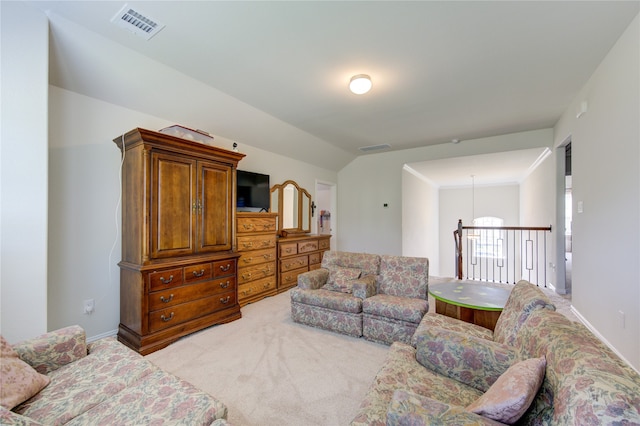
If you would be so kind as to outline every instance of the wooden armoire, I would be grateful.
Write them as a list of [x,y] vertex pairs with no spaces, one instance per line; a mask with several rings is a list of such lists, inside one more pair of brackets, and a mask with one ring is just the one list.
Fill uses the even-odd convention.
[[212,325],[232,321],[241,318],[237,284],[238,255],[236,251],[235,226],[236,170],[243,154],[157,132],[137,128],[113,140],[123,152],[122,177],[122,259],[120,263],[120,320],[118,340],[142,354],[147,354],[166,346],[183,336]]

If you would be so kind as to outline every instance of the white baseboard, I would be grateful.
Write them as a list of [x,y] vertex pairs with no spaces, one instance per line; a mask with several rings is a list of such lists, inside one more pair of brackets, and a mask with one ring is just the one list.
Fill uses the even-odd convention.
[[93,336],[89,337],[86,338],[87,343],[90,343],[106,337],[116,336],[118,331],[119,330],[115,329],[110,331]]
[[606,345],[621,359],[630,367],[640,374],[640,371],[636,368],[603,336],[598,332],[596,328],[591,325],[579,312],[572,304],[571,306],[571,310],[582,323],[600,340]]

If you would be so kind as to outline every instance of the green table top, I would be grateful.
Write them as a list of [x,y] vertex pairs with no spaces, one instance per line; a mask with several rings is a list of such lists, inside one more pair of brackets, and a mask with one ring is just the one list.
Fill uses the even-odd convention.
[[436,299],[450,304],[479,310],[494,311],[502,311],[510,293],[511,288],[505,288],[487,285],[480,282],[471,282],[452,279],[453,280],[437,280],[438,282],[429,285],[429,293]]

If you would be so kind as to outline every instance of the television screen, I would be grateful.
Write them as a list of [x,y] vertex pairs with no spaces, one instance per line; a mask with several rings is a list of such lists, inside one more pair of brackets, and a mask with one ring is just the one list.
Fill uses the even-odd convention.
[[270,194],[269,175],[261,174],[247,171],[237,170],[237,211],[254,212],[268,212],[270,207]]

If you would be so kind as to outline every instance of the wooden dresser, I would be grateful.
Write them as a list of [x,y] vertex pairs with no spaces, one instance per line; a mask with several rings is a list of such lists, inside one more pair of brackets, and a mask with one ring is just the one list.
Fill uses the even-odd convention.
[[268,296],[277,295],[277,285],[276,266],[277,262],[276,247],[276,213],[260,213],[238,212],[236,230],[238,251],[240,255],[238,267],[238,286],[239,302],[241,306],[254,302]]
[[143,129],[135,129],[113,140],[125,152],[122,170],[122,257],[120,264],[120,320],[118,340],[142,354],[147,354],[164,347],[185,335],[212,325],[232,321],[241,317],[237,288],[238,255],[235,249],[235,178],[238,161],[245,155],[219,148]]
[[301,273],[320,268],[323,254],[326,251],[330,249],[330,241],[331,235],[303,235],[299,236],[290,236],[278,238],[278,292],[282,292],[297,285],[297,277]]

